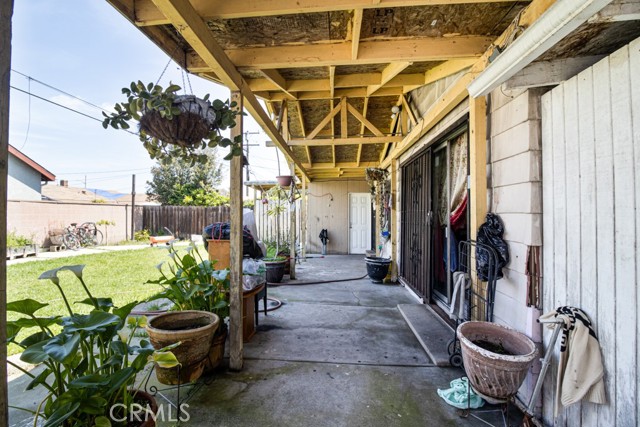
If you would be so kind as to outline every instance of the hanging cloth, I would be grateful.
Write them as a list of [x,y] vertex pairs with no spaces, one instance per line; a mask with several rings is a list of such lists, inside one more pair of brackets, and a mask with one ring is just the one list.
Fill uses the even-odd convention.
[[464,319],[465,307],[465,291],[470,288],[470,284],[469,275],[464,272],[458,271],[453,273],[453,278],[454,284],[451,303],[449,310],[449,317],[455,320],[460,319]]

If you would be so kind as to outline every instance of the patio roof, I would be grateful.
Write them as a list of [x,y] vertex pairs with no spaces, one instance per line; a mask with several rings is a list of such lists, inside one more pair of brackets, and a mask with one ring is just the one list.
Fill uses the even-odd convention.
[[[473,66],[466,79],[452,90],[457,91],[442,99],[450,109],[467,96],[466,87],[496,54],[500,53],[524,32],[553,4],[553,0],[516,1],[504,0],[333,0],[229,1],[219,0],[107,0],[155,43],[187,70],[241,92],[247,109],[275,143],[296,166],[298,175],[311,179],[363,179],[365,167],[387,165],[417,138],[411,130],[419,129],[419,137],[433,125],[432,117],[419,117],[411,107],[411,91]],[[616,0],[611,7],[583,25],[549,50],[543,57],[547,62],[574,57],[595,57],[607,52],[637,36],[637,2]],[[258,99],[266,103],[266,113]]]

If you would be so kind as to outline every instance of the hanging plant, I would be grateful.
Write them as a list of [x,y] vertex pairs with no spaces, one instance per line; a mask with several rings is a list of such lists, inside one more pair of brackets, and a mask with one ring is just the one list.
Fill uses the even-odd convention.
[[179,157],[193,164],[207,160],[203,150],[208,147],[212,148],[218,146],[231,148],[224,160],[229,160],[234,156],[242,155],[242,136],[238,135],[232,140],[223,136],[221,132],[236,125],[235,117],[241,112],[234,110],[236,103],[218,100],[209,101],[209,94],[201,99],[191,95],[176,95],[177,91],[181,90],[181,86],[170,84],[167,88],[151,83],[145,86],[142,82],[131,82],[130,87],[122,89],[122,93],[127,96],[127,102],[117,103],[114,107],[116,112],[109,115],[103,113],[105,118],[102,124],[105,129],[110,126],[116,129],[130,129],[129,121],[134,120],[138,121],[140,139],[152,159],[156,159],[166,164],[173,158]]
[[370,167],[365,169],[365,178],[370,187],[371,193],[372,195],[376,195],[377,187],[380,187],[386,180],[388,176],[389,172],[385,169],[384,169]]

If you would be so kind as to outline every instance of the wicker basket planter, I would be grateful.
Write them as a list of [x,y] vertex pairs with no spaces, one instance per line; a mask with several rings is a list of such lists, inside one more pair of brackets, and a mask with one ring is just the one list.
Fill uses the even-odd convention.
[[[537,356],[537,349],[533,341],[523,334],[510,328],[495,323],[471,321],[460,324],[457,330],[457,336],[460,341],[464,366],[471,385],[476,392],[490,403],[495,404],[505,402],[515,395],[525,378],[529,368]],[[494,350],[501,349],[500,353]]]

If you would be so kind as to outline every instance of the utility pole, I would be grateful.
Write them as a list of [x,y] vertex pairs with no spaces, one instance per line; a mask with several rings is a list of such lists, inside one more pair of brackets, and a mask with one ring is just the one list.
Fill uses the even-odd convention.
[[135,189],[135,179],[136,175],[134,173],[132,176],[132,202],[131,223],[131,229],[130,240],[134,240],[135,226],[135,194],[136,196]]
[[[259,135],[261,132],[254,132],[244,131],[244,137],[245,155],[246,160],[245,169],[245,182],[250,181],[249,160],[249,146],[259,146],[259,144],[249,144],[248,135]],[[249,188],[245,185],[245,196],[249,197]]]

